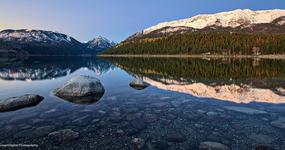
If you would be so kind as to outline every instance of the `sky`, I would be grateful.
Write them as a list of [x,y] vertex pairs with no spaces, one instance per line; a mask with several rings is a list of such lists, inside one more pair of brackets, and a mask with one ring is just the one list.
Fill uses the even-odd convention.
[[246,8],[254,10],[275,9],[285,9],[285,0],[0,0],[0,30],[9,29],[40,29],[60,32],[71,36],[82,42],[87,41],[99,35],[106,37],[117,42],[121,41],[134,33],[161,22],[187,18],[200,14],[207,14]]

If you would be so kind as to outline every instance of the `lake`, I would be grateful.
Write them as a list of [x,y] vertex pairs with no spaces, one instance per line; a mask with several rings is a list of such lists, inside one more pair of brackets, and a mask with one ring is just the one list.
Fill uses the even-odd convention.
[[[10,58],[0,59],[0,99],[27,94],[39,94],[45,98],[42,102],[35,106],[7,112],[0,112],[0,127],[1,133],[0,144],[35,144],[34,146],[43,149],[126,149],[199,149],[206,145],[217,145],[224,149],[259,149],[257,148],[284,150],[285,144],[285,60],[263,59],[228,59],[168,58],[105,58],[71,57],[32,57],[23,59]],[[61,99],[53,95],[53,90],[61,86],[73,77],[80,75],[86,75],[98,78],[106,90],[100,100],[87,103],[79,101],[75,102]],[[79,137],[70,142],[58,143],[49,137],[49,133],[63,129],[70,129],[78,133]],[[145,88],[136,88],[129,85],[135,79],[142,80],[150,85]]]

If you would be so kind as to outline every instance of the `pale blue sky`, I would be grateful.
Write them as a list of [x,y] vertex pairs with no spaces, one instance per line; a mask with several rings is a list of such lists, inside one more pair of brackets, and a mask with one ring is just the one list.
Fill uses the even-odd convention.
[[232,10],[242,8],[240,9],[247,8],[255,10],[268,9],[285,9],[285,0],[0,0],[0,30],[7,29],[7,28],[14,29],[30,28],[57,31],[67,34],[81,41],[86,41],[97,35],[101,35],[118,42],[132,34],[143,29],[156,24],[160,22],[192,17],[195,15],[205,13],[213,13]]

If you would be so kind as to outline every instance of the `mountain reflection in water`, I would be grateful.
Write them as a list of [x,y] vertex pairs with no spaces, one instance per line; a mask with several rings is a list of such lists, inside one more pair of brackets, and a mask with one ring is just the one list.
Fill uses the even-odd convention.
[[6,61],[0,64],[0,78],[4,80],[37,80],[52,79],[65,76],[72,73],[77,70],[81,68],[86,68],[93,71],[99,75],[113,68],[111,64],[105,61],[97,59],[92,58],[74,57],[32,57],[22,60],[14,59],[10,59],[10,61]]
[[134,76],[138,76],[151,85],[161,89],[190,94],[194,96],[201,97],[215,98],[215,99],[231,101],[237,103],[249,103],[253,101],[259,102],[276,103],[285,103],[285,94],[284,90],[285,82],[285,71],[282,67],[285,66],[285,60],[273,60],[239,59],[227,59],[223,60],[219,59],[210,60],[198,59],[177,59],[173,58],[169,59],[161,58],[153,58],[149,59],[143,58],[107,58],[112,62]]
[[92,71],[99,75],[103,74],[111,69],[115,68],[114,64],[136,78],[138,78],[151,85],[160,89],[189,94],[198,97],[204,97],[235,102],[236,103],[249,103],[253,101],[259,102],[276,103],[285,103],[285,71],[282,67],[285,66],[285,60],[243,59],[207,59],[152,58],[104,58],[105,60],[85,57],[81,58],[75,57],[32,57],[23,60],[15,59],[5,59],[0,65],[0,78],[3,80],[22,80],[27,81],[53,79],[66,76],[82,68]]

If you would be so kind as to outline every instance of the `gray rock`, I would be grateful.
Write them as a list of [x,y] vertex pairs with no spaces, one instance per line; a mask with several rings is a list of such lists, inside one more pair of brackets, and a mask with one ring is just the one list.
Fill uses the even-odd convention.
[[169,146],[169,144],[165,141],[155,141],[154,143],[153,141],[154,148],[160,150],[164,150],[168,148]]
[[197,123],[193,125],[197,128],[203,128],[204,126],[200,124]]
[[31,123],[34,124],[39,124],[45,122],[45,120],[44,119],[34,118],[36,119],[31,119]]
[[11,111],[23,108],[28,107],[34,106],[40,103],[44,98],[44,97],[38,95],[34,95],[29,94],[25,95],[16,97],[13,97],[2,100],[0,100],[0,111],[3,112],[7,111]]
[[124,131],[120,129],[115,132],[119,135],[123,135],[124,133]]
[[229,150],[231,149],[227,146],[221,143],[215,142],[208,141],[200,143],[199,150]]
[[141,118],[137,118],[139,119],[132,120],[131,123],[132,127],[133,127],[139,131],[140,131],[146,128],[147,126],[143,119]]
[[70,129],[64,129],[62,130],[61,130],[49,133],[48,136],[50,139],[60,143],[67,143],[71,141],[75,140],[79,138],[79,133],[74,131]]
[[270,136],[261,134],[252,134],[248,137],[251,139],[261,144],[268,144],[272,142],[273,141],[275,140]]
[[255,148],[255,150],[276,150],[270,146],[264,145],[257,145]]
[[156,107],[164,107],[170,104],[167,102],[158,102],[156,103],[151,104]]
[[123,117],[122,117],[120,112],[114,112],[110,114],[109,120],[114,123],[118,123],[123,120]]
[[183,101],[177,100],[173,100],[175,101],[171,101],[171,103],[174,107],[178,107],[182,105],[183,103]]
[[100,119],[94,119],[90,122],[92,123],[96,123],[100,122]]
[[213,116],[217,116],[219,113],[211,111],[210,111],[206,113],[208,117],[209,116],[212,117]]
[[259,114],[267,114],[267,112],[265,111],[255,109],[246,107],[229,106],[224,107],[229,110],[238,112],[252,115]]
[[179,143],[186,141],[186,140],[185,136],[180,133],[176,132],[171,132],[166,135],[166,140],[170,142],[174,142]]
[[280,118],[277,119],[279,120],[272,121],[270,124],[274,127],[278,128],[285,129],[285,118],[284,117],[280,117]]
[[80,76],[75,77],[70,80],[62,86],[62,87],[55,90],[54,89],[54,94],[59,97],[63,99],[67,100],[74,103],[84,104],[88,104],[93,103],[99,100],[103,95],[105,91],[103,86],[100,81],[96,78],[88,76],[84,76],[80,75]]
[[205,112],[207,111],[203,110],[200,109],[196,111],[201,114],[207,113]]
[[132,81],[129,85],[133,88],[137,90],[141,90],[144,89],[149,86],[149,84],[139,79],[136,79]]
[[145,122],[150,123],[155,122],[157,120],[157,116],[154,114],[149,113],[145,113],[144,116],[144,118]]
[[136,150],[144,149],[143,148],[145,144],[145,141],[143,139],[139,138],[133,138],[130,144],[131,144],[131,149]]
[[126,116],[126,120],[130,121],[138,118],[141,118],[142,114],[143,113],[130,113]]
[[88,124],[90,119],[89,115],[84,115],[86,116],[83,116],[72,121],[73,124],[81,126],[84,126]]

